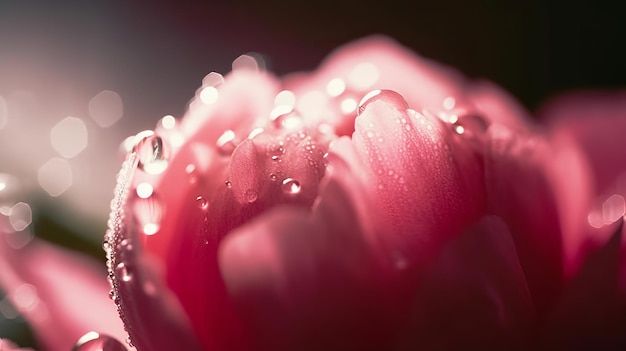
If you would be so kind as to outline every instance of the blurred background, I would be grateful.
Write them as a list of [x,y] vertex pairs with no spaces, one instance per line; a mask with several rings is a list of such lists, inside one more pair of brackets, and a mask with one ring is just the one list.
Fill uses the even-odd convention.
[[[181,116],[203,77],[210,72],[228,73],[234,59],[247,52],[262,53],[269,69],[280,75],[295,71],[314,69],[327,54],[341,44],[371,34],[385,34],[429,58],[454,66],[469,76],[490,79],[514,94],[531,112],[555,94],[576,89],[613,89],[626,86],[626,24],[623,5],[564,5],[539,2],[479,1],[470,5],[460,1],[332,0],[301,2],[280,0],[196,1],[14,1],[0,0],[0,211],[13,215],[25,242],[34,235],[86,253],[104,262],[101,246],[115,177],[121,162],[119,146],[125,137],[150,128],[164,115]],[[0,292],[0,338],[8,337],[25,346],[34,345],[30,331]]]

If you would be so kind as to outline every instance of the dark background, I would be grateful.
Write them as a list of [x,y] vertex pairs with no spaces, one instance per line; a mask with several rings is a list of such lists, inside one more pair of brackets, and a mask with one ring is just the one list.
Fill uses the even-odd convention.
[[[591,4],[500,1],[396,1],[323,0],[312,2],[275,0],[201,1],[12,1],[0,0],[0,96],[24,89],[69,106],[84,106],[88,98],[105,89],[116,91],[124,100],[124,117],[117,128],[128,135],[153,126],[165,114],[181,115],[204,75],[211,71],[228,73],[232,60],[241,54],[252,51],[264,54],[270,70],[279,74],[314,69],[327,54],[341,44],[371,34],[386,34],[423,55],[458,68],[468,76],[490,79],[508,90],[532,111],[555,94],[576,89],[613,89],[626,86],[626,23],[624,6],[595,2]],[[89,223],[79,229],[48,208],[73,208],[61,198],[50,199],[38,197],[31,204],[39,209],[35,224],[36,234],[103,258],[99,247],[107,214],[77,221]],[[0,314],[0,337],[10,336],[25,345],[31,344],[25,325],[18,319],[3,321]],[[29,172],[28,167],[19,167],[0,159],[0,172]],[[113,182],[117,160],[113,158],[109,179]],[[107,131],[102,138],[122,138],[114,131]],[[80,108],[71,107],[70,111],[81,114]],[[86,236],[81,231],[95,233]]]

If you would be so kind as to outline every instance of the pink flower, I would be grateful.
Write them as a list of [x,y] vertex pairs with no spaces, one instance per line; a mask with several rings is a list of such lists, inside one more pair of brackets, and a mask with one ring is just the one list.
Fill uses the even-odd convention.
[[[138,133],[120,173],[105,243],[113,299],[130,340],[138,350],[331,350],[493,349],[616,348],[623,346],[626,329],[626,246],[621,238],[626,192],[621,133],[626,132],[624,94],[568,96],[547,106],[540,126],[508,95],[489,82],[472,82],[448,68],[414,55],[386,38],[373,37],[349,45],[334,53],[315,73],[293,75],[281,80],[257,68],[251,56],[240,57],[229,75],[208,74],[183,120],[164,118],[154,131]],[[66,301],[69,287],[95,276],[71,263],[77,261],[38,243],[17,251],[0,244],[8,272],[0,280],[10,288],[28,284],[44,295],[50,315],[71,314],[58,328],[30,317],[49,349],[67,348],[81,335],[92,329],[113,337],[92,334],[82,341],[85,348],[91,343],[125,339],[101,294],[85,294],[85,300]],[[47,259],[49,269],[71,271],[66,282],[56,282],[37,274],[37,261]],[[84,319],[83,301],[102,309],[96,321]],[[100,281],[82,285],[101,292]]]

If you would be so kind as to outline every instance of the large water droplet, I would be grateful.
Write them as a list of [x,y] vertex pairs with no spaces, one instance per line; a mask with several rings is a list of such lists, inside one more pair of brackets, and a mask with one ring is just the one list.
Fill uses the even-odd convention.
[[160,174],[168,167],[168,159],[164,143],[161,137],[154,135],[150,135],[143,138],[135,145],[134,150],[137,154],[138,160],[138,167],[147,173],[152,174]]
[[112,337],[102,334],[95,332],[89,332],[81,337],[76,343],[72,350],[73,351],[125,351],[127,350],[124,345]]
[[392,104],[399,110],[407,110],[409,106],[406,100],[398,93],[392,90],[374,90],[364,96],[360,102],[358,107],[357,114],[362,114],[368,106],[374,102],[379,101],[384,101]]
[[282,184],[282,188],[283,192],[290,194],[295,194],[299,193],[301,189],[301,185],[298,181],[291,178],[287,178],[283,180]]

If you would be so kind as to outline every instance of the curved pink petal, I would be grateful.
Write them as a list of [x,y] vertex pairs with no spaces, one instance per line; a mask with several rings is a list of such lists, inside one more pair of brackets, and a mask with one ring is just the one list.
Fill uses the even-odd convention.
[[517,255],[515,246],[505,223],[497,217],[489,216],[482,219],[475,225],[468,228],[462,235],[451,242],[425,273],[414,301],[412,319],[407,328],[408,332],[402,350],[417,349],[435,350],[478,349],[527,349],[531,344],[531,337],[534,332],[534,308]]
[[532,133],[515,132],[502,125],[492,125],[489,131],[489,144],[486,149],[485,164],[485,179],[487,186],[490,211],[504,218],[509,224],[528,283],[539,312],[545,311],[559,294],[567,272],[573,272],[580,263],[580,250],[585,241],[581,233],[588,208],[587,205],[591,195],[586,163],[576,146],[571,140],[554,136],[550,139],[539,131]]
[[612,226],[613,233],[605,245],[591,254],[582,267],[579,273],[567,286],[562,297],[550,314],[542,335],[542,342],[546,350],[582,349],[622,350],[626,345],[626,291],[620,289],[624,287],[624,270],[626,266],[626,247],[624,239],[625,233],[621,222]]
[[454,140],[449,129],[445,129],[438,119],[412,111],[401,96],[392,91],[382,91],[367,100],[355,122],[355,130],[352,140],[368,175],[368,189],[373,202],[377,204],[385,225],[381,230],[389,250],[395,250],[412,264],[419,261],[418,266],[429,260],[445,242],[459,232],[466,225],[482,215],[484,208],[484,191],[481,165],[470,144]]
[[9,247],[0,235],[0,284],[18,310],[33,326],[43,349],[48,350],[69,350],[81,336],[90,331],[98,331],[115,337],[122,341],[126,340],[127,335],[119,318],[114,305],[108,296],[109,288],[105,278],[106,273],[97,263],[78,254],[53,246],[42,241],[35,241],[18,250]]
[[119,314],[132,343],[139,350],[171,350],[180,348],[193,351],[202,349],[176,297],[165,287],[161,261],[153,259],[150,253],[145,253],[141,243],[142,228],[137,221],[125,218],[129,207],[134,203],[127,198],[131,193],[130,188],[137,165],[137,156],[134,151],[127,157],[118,176],[116,191],[104,244],[107,252],[107,264],[111,286],[111,297],[117,306]]
[[569,135],[580,144],[587,157],[593,173],[596,194],[606,194],[619,193],[626,196],[626,186],[623,181],[626,176],[626,165],[624,161],[624,150],[626,144],[624,136],[626,132],[626,92],[622,91],[614,92],[581,92],[564,95],[548,103],[542,110],[540,115],[546,120],[553,131]]
[[311,212],[294,208],[276,208],[236,230],[227,237],[220,250],[220,269],[238,310],[253,331],[253,341],[262,350],[339,350],[348,349],[371,350],[388,349],[393,343],[397,329],[407,309],[397,272],[402,272],[403,262],[394,262],[381,252],[375,240],[361,224],[369,222],[367,218],[371,213],[361,213],[359,208],[365,206],[361,192],[355,191],[360,187],[344,175],[351,171],[343,161],[336,159],[332,164],[319,201]]

